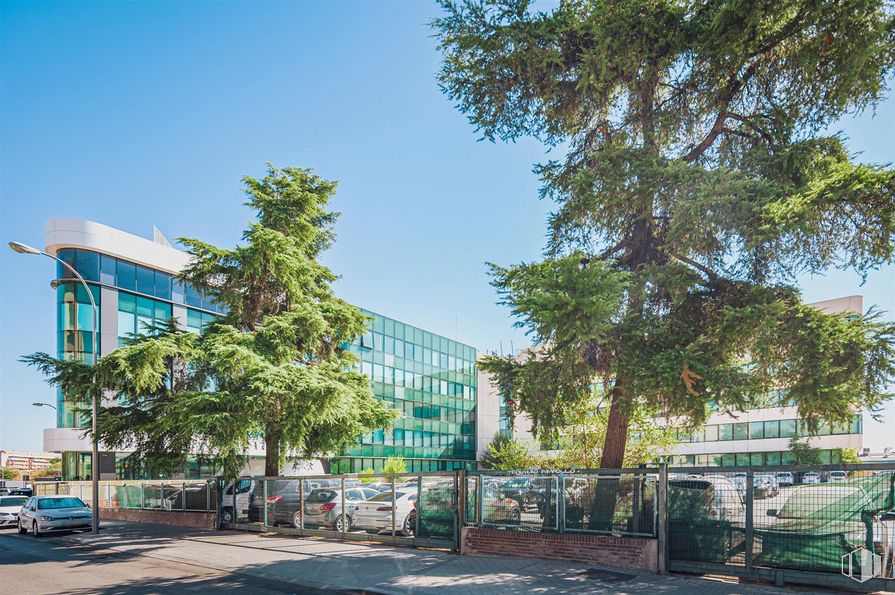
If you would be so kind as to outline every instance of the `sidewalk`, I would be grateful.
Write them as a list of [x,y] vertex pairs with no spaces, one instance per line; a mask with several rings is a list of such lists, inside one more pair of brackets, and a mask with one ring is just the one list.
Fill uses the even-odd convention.
[[796,591],[766,586],[678,576],[663,576],[563,562],[504,557],[462,556],[440,551],[233,531],[215,532],[145,524],[107,522],[97,537],[88,533],[72,534],[56,539],[129,556],[145,556],[267,580],[344,593],[413,594],[442,593],[472,594],[513,593],[640,593],[653,595],[663,593],[732,594],[737,593],[792,593]]

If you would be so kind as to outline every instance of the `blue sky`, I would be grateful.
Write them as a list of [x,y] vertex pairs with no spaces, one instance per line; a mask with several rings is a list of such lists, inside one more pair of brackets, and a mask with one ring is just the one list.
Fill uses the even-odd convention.
[[[539,201],[531,165],[549,157],[541,145],[527,140],[507,145],[482,142],[434,84],[439,61],[428,24],[438,8],[429,2],[183,2],[58,3],[5,1],[0,6],[0,168],[0,236],[42,246],[44,221],[53,215],[91,219],[147,237],[155,224],[169,237],[192,236],[229,247],[235,243],[251,214],[242,206],[241,175],[263,176],[264,163],[310,167],[341,184],[333,207],[343,212],[336,229],[340,238],[325,260],[341,276],[336,291],[355,304],[488,350],[528,344],[496,301],[483,270],[485,261],[505,263],[536,258],[544,244],[544,223],[550,204]],[[35,372],[16,362],[20,354],[55,350],[54,296],[48,285],[54,270],[49,260],[16,255],[4,248],[0,253],[0,448],[41,450],[41,429],[54,426],[53,410],[31,407],[32,401],[54,401],[54,393]],[[857,275],[837,272],[803,282],[806,300],[813,301],[858,293],[887,311],[895,311],[895,268],[872,272],[863,288]],[[869,162],[894,161],[895,100],[837,125]],[[876,449],[887,444],[884,426],[866,423],[865,444]]]

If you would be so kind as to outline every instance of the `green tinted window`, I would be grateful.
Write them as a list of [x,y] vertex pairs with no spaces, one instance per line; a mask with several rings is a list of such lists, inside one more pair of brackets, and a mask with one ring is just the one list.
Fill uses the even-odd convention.
[[797,432],[797,425],[796,420],[780,420],[780,437],[792,437],[796,436]]
[[719,424],[719,434],[720,440],[724,441],[733,439],[733,424],[728,423],[726,424]]
[[768,421],[764,422],[764,438],[775,438],[779,437],[780,433],[780,421],[776,420],[774,421]]
[[749,422],[749,439],[760,439],[764,438],[764,422]]
[[748,423],[735,423],[734,426],[734,440],[743,440],[748,439]]

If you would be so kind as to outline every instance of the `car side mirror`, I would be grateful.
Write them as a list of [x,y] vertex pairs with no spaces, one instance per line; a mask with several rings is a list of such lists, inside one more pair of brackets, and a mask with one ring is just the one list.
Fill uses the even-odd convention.
[[776,517],[778,513],[777,509],[767,509],[766,514],[770,517]]

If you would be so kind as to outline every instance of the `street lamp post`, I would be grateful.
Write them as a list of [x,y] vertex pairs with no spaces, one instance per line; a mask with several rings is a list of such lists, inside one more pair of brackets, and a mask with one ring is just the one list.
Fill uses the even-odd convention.
[[39,402],[35,402],[31,405],[38,407],[45,407],[43,406],[49,407],[55,410],[57,409],[55,406],[49,403]]
[[95,534],[99,531],[99,462],[97,424],[99,402],[96,373],[96,364],[99,356],[97,344],[98,310],[90,288],[82,276],[70,265],[57,257],[35,248],[22,243],[13,241],[9,243],[10,248],[16,252],[21,254],[44,255],[61,264],[72,273],[86,290],[92,309],[92,341],[93,369],[92,412],[92,471],[91,475],[92,481],[92,523],[91,532]]

